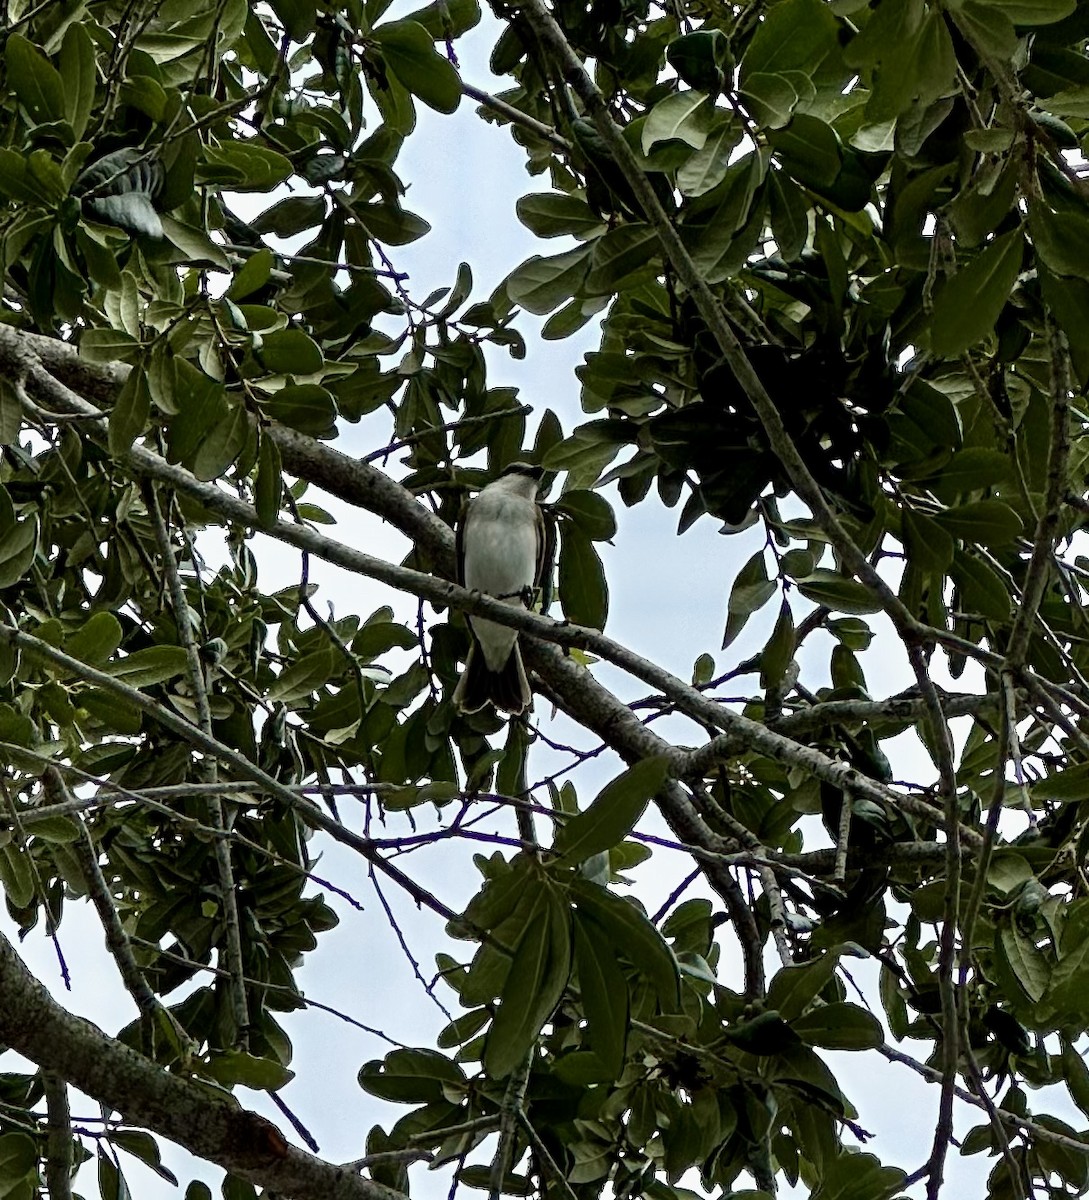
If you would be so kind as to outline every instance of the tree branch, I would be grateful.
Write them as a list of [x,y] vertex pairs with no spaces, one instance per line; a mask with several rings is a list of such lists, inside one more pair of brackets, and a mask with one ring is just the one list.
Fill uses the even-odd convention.
[[129,1123],[149,1129],[187,1148],[190,1152],[275,1193],[299,1200],[407,1200],[402,1194],[288,1145],[280,1131],[263,1117],[240,1106],[217,1089],[167,1072],[82,1018],[62,1008],[28,970],[8,939],[0,934],[0,1042],[117,1112]]

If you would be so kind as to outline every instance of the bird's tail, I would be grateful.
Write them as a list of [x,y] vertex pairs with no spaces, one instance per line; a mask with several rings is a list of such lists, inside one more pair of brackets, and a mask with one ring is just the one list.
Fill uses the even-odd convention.
[[453,700],[457,710],[466,714],[478,712],[490,703],[500,710],[513,715],[521,715],[530,705],[532,696],[517,640],[514,644],[504,666],[498,671],[490,670],[474,639],[471,645],[465,667],[454,693]]

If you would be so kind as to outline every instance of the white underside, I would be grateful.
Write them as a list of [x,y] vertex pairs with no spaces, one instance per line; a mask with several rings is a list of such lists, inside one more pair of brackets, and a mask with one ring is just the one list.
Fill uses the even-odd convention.
[[[505,603],[516,605],[522,604],[521,594],[534,585],[537,566],[538,535],[536,502],[515,495],[488,493],[486,489],[471,506],[463,535],[464,563],[464,584],[467,588],[503,599]],[[516,631],[478,617],[471,617],[470,622],[490,671],[499,671],[508,659],[517,637]]]

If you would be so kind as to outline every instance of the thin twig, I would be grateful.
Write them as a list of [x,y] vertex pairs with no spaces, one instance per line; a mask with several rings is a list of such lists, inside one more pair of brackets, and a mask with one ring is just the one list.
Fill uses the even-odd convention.
[[[142,489],[146,507],[157,541],[168,588],[179,641],[186,653],[190,681],[200,730],[207,737],[213,737],[212,718],[204,667],[193,631],[188,604],[167,526],[162,514],[155,485],[147,481]],[[218,879],[219,897],[225,924],[225,958],[231,979],[230,991],[237,1043],[241,1049],[247,1048],[250,1018],[245,985],[241,929],[230,844],[225,836],[217,836],[213,842]],[[210,792],[205,803],[209,822],[218,835],[226,834],[228,827],[222,800],[216,793]],[[212,785],[217,782],[216,758],[209,756],[197,761],[196,768],[202,780]]]
[[[105,933],[107,947],[116,965],[123,984],[135,1003],[140,1016],[142,1050],[149,1058],[154,1052],[154,1032],[157,1027],[168,1026],[174,1031],[183,1063],[196,1053],[198,1047],[170,1010],[163,1005],[150,986],[135,957],[129,935],[117,911],[115,902],[99,864],[98,855],[90,834],[82,819],[77,817],[79,836],[73,846],[86,882],[89,894]],[[57,797],[60,802],[71,798],[60,770],[50,765],[43,773],[43,787],[48,795]]]

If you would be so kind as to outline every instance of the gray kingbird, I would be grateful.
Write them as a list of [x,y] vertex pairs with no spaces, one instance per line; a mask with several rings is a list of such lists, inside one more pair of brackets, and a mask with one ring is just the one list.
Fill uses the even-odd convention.
[[[458,578],[463,587],[492,596],[507,603],[529,607],[548,565],[546,525],[536,496],[543,469],[520,461],[508,465],[499,477],[465,505],[457,531]],[[489,704],[512,715],[520,715],[530,706],[532,697],[515,630],[480,617],[468,617],[472,641],[464,669],[453,696],[454,705],[461,713],[475,713]]]

